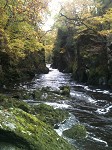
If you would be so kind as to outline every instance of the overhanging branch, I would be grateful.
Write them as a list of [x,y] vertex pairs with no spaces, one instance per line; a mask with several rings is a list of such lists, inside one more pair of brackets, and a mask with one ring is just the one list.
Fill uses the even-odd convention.
[[84,19],[81,19],[78,15],[77,13],[75,18],[73,18],[67,17],[67,16],[61,13],[60,14],[61,16],[66,18],[66,19],[70,21],[79,22],[83,25],[88,29],[93,31],[95,34],[99,35],[100,39],[101,37],[102,43],[105,43],[106,41],[102,35],[101,34],[100,35],[98,31],[86,24],[83,20]]

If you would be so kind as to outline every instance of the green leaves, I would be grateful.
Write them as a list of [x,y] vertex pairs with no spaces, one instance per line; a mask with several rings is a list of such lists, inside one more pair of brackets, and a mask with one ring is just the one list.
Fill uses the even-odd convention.
[[22,40],[18,39],[13,39],[9,45],[10,48],[10,52],[14,54],[16,58],[19,57],[24,57],[25,56],[24,51],[24,42]]
[[[39,35],[41,31],[41,30],[37,28],[38,24],[40,24],[40,19],[42,22],[42,13],[45,13],[47,10],[48,1],[45,2],[44,0],[39,2],[39,3],[35,0],[29,1],[31,0],[27,0],[23,2],[22,0],[14,0],[16,1],[11,0],[5,1],[7,0],[2,0],[0,3],[0,10],[1,14],[0,19],[0,28],[5,29],[4,34],[7,38],[8,36],[7,46],[8,44],[9,50],[7,51],[12,57],[12,55],[15,56],[16,59],[20,57],[25,57],[25,50],[31,51],[32,52],[36,50],[41,50],[42,47],[43,49],[43,45],[39,40]],[[1,38],[2,42],[3,44],[3,40]],[[36,24],[33,23],[35,22]],[[1,48],[3,48],[2,46]],[[4,43],[5,45],[5,42]]]
[[103,15],[105,21],[111,22],[112,24],[112,8],[108,9],[110,10],[107,10],[106,14]]
[[18,80],[24,77],[30,77],[34,76],[35,72],[39,72],[38,73],[46,71],[45,62],[45,58],[44,60],[45,55],[43,51],[42,52],[42,48],[44,48],[43,42],[45,37],[41,37],[41,34],[43,34],[43,32],[41,28],[41,24],[42,24],[44,20],[45,14],[47,14],[48,4],[49,0],[1,0],[0,3],[0,14],[1,12],[0,19],[0,58],[1,66],[4,77],[3,82],[8,82],[8,80]]

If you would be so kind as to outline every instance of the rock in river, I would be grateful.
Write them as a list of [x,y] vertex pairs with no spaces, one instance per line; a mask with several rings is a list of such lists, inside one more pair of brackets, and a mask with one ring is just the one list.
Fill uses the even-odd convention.
[[24,150],[73,150],[76,148],[74,148],[66,142],[63,138],[59,137],[53,129],[48,125],[44,123],[35,117],[35,116],[28,113],[18,108],[10,108],[6,109],[1,109],[0,112],[0,141],[5,142],[7,142],[15,145],[21,149]]

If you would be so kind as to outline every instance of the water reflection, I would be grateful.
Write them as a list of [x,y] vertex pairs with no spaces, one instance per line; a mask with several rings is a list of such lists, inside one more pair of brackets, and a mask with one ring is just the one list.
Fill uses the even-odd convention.
[[52,87],[54,89],[58,88],[58,87],[66,84],[70,84],[70,75],[69,73],[69,77],[68,79],[68,74],[64,74],[60,72],[56,69],[54,69],[50,71],[49,74],[48,74],[37,76],[36,77],[34,80],[35,83],[34,88],[36,88],[46,86]]

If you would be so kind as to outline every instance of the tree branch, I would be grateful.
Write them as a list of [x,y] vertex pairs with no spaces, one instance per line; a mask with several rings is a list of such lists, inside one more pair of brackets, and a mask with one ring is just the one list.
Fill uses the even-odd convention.
[[87,29],[92,30],[95,34],[99,35],[99,36],[101,39],[103,44],[104,43],[106,42],[106,41],[102,35],[101,37],[101,33],[100,35],[99,32],[85,23],[78,15],[77,13],[75,18],[70,18],[65,15],[61,13],[60,14],[61,16],[66,18],[68,20],[72,21],[79,22],[84,25]]

